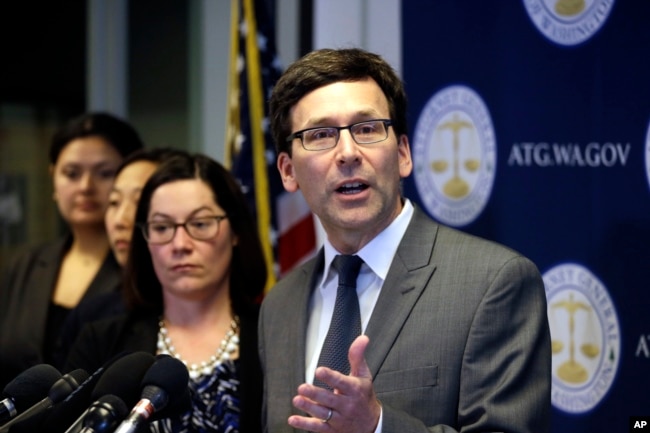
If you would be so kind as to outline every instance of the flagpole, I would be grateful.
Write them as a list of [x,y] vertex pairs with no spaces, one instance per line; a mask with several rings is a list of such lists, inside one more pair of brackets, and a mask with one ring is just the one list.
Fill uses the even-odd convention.
[[232,159],[236,152],[235,148],[240,130],[241,125],[240,120],[240,106],[239,102],[240,92],[239,74],[238,67],[239,41],[239,0],[231,0],[230,42],[229,64],[228,109],[226,122],[225,141],[225,164],[228,169],[232,169]]
[[274,257],[270,234],[271,221],[270,208],[270,198],[266,160],[266,148],[262,124],[264,117],[264,101],[262,87],[262,75],[257,37],[257,28],[253,0],[244,0],[244,14],[246,25],[246,66],[249,90],[249,106],[251,122],[251,136],[255,190],[258,229],[262,242],[262,246],[267,265],[267,291],[275,282]]

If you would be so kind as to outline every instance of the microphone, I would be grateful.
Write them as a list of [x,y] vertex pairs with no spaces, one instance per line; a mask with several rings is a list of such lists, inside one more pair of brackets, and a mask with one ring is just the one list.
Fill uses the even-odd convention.
[[173,398],[163,410],[158,411],[153,414],[149,420],[151,422],[166,418],[175,417],[179,417],[183,415],[192,408],[192,396],[189,387],[186,387],[182,394]]
[[112,432],[117,425],[129,412],[128,408],[122,399],[111,394],[108,394],[101,397],[92,404],[83,418],[81,433],[107,433]]
[[40,364],[29,368],[20,374],[4,387],[3,394],[6,398],[0,402],[0,423],[6,422],[18,414],[36,403],[47,394],[50,388],[61,376],[60,372],[55,368],[47,364]]
[[[176,395],[162,410],[154,412],[149,420],[151,422],[162,419],[175,416],[181,416],[187,411],[191,410],[192,400],[191,392],[189,387],[185,387],[181,395]],[[162,358],[171,356],[167,354],[156,355],[156,360]]]
[[127,417],[118,427],[114,433],[133,433],[137,431],[139,425],[147,421],[155,411],[159,411],[169,404],[172,406],[176,404],[176,399],[182,398],[188,386],[189,374],[184,364],[179,360],[170,356],[164,356],[158,358],[147,372],[142,381],[142,391],[140,401],[136,404]]
[[53,384],[48,391],[48,396],[35,404],[22,413],[17,416],[7,423],[0,427],[0,433],[7,433],[12,426],[29,418],[42,413],[46,410],[50,408],[56,403],[60,402],[76,389],[83,382],[90,376],[82,369],[78,369],[64,375]]
[[[145,352],[136,352],[125,355],[113,362],[99,379],[90,397],[94,403],[80,415],[77,419],[64,433],[77,433],[81,432],[84,426],[85,418],[89,413],[92,407],[98,404],[100,399],[107,395],[111,395],[121,400],[127,407],[127,411],[121,415],[117,421],[122,421],[128,413],[128,407],[134,405],[138,400],[140,392],[140,384],[144,376],[155,360],[154,356]],[[105,415],[111,415],[107,412],[104,412]]]
[[91,397],[91,393],[106,370],[117,360],[124,356],[127,352],[123,351],[111,358],[100,367],[63,401],[57,404],[49,411],[47,415],[39,419],[39,425],[35,426],[30,425],[28,429],[24,429],[22,424],[16,433],[31,433],[36,430],[42,431],[46,430],[50,433],[63,433],[89,406],[95,399]]

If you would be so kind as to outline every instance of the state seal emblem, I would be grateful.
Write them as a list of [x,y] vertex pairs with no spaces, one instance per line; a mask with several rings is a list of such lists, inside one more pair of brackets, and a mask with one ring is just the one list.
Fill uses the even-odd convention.
[[574,414],[578,414],[590,411],[605,397],[614,381],[620,360],[620,328],[615,306],[604,284],[588,269],[581,265],[570,263],[565,263],[552,268],[543,274],[547,298],[549,323],[552,343],[552,392],[551,399],[553,406],[560,410]]
[[538,30],[549,40],[559,45],[572,46],[580,44],[591,38],[605,23],[614,5],[614,0],[523,0],[528,15]]
[[432,96],[420,114],[415,130],[413,148],[414,176],[416,187],[424,206],[431,215],[443,223],[457,227],[469,224],[479,216],[489,200],[494,180],[496,167],[496,142],[492,121],[487,107],[479,95],[467,86],[455,85],[443,89]]

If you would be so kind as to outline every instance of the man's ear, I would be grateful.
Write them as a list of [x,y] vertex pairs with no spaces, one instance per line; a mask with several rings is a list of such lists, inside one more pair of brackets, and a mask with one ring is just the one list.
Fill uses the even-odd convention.
[[298,182],[295,176],[295,171],[292,159],[286,152],[282,152],[278,155],[277,162],[277,167],[279,171],[282,181],[284,187],[286,191],[291,192],[296,192],[299,188]]
[[404,134],[399,137],[398,146],[399,170],[401,178],[407,178],[411,173],[413,168],[412,163],[409,141],[407,136]]

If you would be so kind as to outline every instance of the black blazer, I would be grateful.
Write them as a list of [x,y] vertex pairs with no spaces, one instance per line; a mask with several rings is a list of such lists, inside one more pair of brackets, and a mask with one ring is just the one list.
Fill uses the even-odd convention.
[[[116,317],[95,321],[84,326],[71,350],[64,370],[69,371],[80,368],[92,373],[120,353],[144,351],[155,354],[156,350],[159,318],[157,313],[138,310]],[[257,349],[257,331],[258,309],[252,307],[250,311],[240,314],[240,345],[239,349],[240,383],[240,433],[261,433],[262,376]]]
[[[47,361],[56,364],[53,360],[66,359],[64,354],[43,354],[49,309],[51,304],[52,294],[58,275],[62,260],[72,243],[71,235],[58,240],[25,250],[22,254],[16,255],[7,268],[0,283],[0,388],[27,368]],[[121,268],[110,252],[81,300],[84,300],[97,294],[119,290]],[[55,365],[58,369],[63,365]]]

